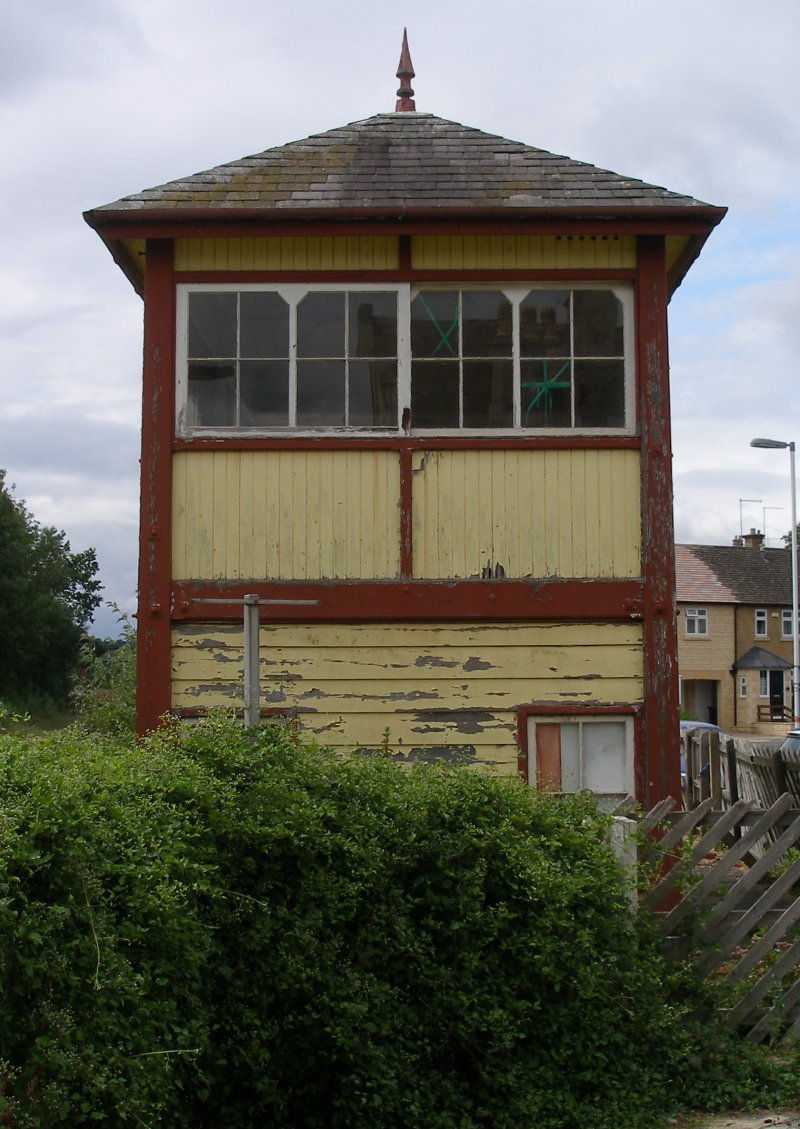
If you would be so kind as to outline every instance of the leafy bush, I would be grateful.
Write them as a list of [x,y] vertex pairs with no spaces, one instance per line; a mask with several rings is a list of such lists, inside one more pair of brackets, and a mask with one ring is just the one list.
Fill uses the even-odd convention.
[[99,640],[85,637],[80,653],[79,672],[69,700],[82,726],[94,732],[109,735],[123,741],[132,741],[135,736],[136,714],[136,632],[129,619],[120,612],[118,618],[122,636],[116,640]]
[[338,760],[276,728],[253,732],[214,716],[192,729],[171,723],[137,748],[69,732],[35,742],[0,737],[0,934],[5,960],[0,976],[0,1123],[13,1126],[160,1125],[176,1129],[198,1125],[454,1129],[562,1129],[582,1123],[595,1129],[653,1129],[668,1106],[686,1053],[681,1010],[665,998],[663,969],[650,939],[633,926],[605,839],[606,824],[581,797],[562,801],[469,770],[426,766],[408,773],[383,756]]

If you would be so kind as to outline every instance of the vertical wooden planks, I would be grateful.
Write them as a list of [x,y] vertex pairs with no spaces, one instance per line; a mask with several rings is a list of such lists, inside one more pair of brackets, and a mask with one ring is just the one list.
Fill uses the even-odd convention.
[[458,450],[415,454],[413,484],[414,576],[438,578],[478,576],[488,561],[501,564],[507,576],[630,577],[639,575],[639,539],[638,452],[630,449],[610,451],[557,449],[548,451],[504,450]]
[[175,579],[221,580],[256,578],[310,579],[333,578],[394,578],[400,568],[399,458],[395,451],[221,451],[179,452],[175,454],[176,481],[172,510]]

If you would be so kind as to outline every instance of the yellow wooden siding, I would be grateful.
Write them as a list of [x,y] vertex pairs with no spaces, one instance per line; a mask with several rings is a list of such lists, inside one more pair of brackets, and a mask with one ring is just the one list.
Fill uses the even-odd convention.
[[328,236],[282,237],[273,236],[218,239],[184,238],[175,240],[175,269],[179,271],[230,271],[267,270],[271,271],[386,270],[397,269],[399,263],[398,240],[396,236]]
[[173,576],[177,579],[377,579],[394,578],[399,572],[399,460],[395,451],[200,451],[176,453],[173,460]]
[[[558,624],[462,625],[408,624],[280,625],[261,628],[262,706],[296,712],[304,731],[338,750],[380,747],[387,729],[390,750],[401,758],[461,755],[508,775],[517,771],[517,707],[527,704],[582,705],[642,702],[641,630],[637,624]],[[239,626],[189,625],[173,632],[172,707],[242,706],[242,631]]]
[[636,264],[636,242],[633,236],[487,235],[418,235],[411,238],[411,256],[413,269],[444,270],[471,269],[600,269],[634,268]]
[[415,578],[463,578],[479,575],[486,564],[501,564],[507,577],[622,578],[640,575],[640,500],[639,453],[634,450],[467,450],[418,452],[413,459],[413,534]]

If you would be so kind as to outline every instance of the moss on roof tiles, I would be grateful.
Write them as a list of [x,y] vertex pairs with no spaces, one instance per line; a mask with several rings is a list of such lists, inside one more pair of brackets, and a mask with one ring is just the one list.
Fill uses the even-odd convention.
[[519,208],[589,205],[599,207],[647,207],[653,205],[681,208],[705,207],[691,197],[428,114],[398,113],[382,114],[256,154],[131,195],[95,211],[142,211],[167,209],[182,212],[219,206],[229,212],[237,208],[300,209],[312,204],[355,212],[360,208],[392,207]]

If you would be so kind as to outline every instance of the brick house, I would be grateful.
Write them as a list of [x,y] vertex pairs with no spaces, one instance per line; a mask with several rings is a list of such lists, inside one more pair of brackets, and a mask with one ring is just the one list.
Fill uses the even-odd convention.
[[264,602],[260,657],[265,712],[290,713],[311,734],[335,748],[375,748],[384,737],[398,759],[452,758],[523,776],[540,787],[634,794],[647,804],[678,789],[672,757],[678,714],[673,585],[667,303],[725,209],[414,109],[405,44],[395,113],[383,113],[124,198],[85,214],[144,301],[144,343],[138,700],[139,728],[147,731],[167,710],[187,716],[241,700],[242,599],[252,593]]
[[723,728],[777,735],[784,733],[792,718],[792,669],[791,550],[764,548],[762,535],[753,530],[730,546],[676,545],[676,575],[678,614],[678,662],[683,713],[691,719],[714,722]]

